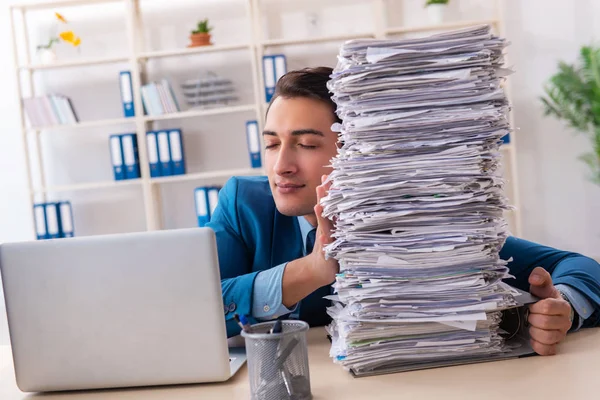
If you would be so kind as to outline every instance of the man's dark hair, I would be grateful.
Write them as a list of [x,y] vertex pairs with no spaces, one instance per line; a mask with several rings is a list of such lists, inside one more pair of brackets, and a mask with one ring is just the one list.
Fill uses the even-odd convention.
[[327,87],[327,83],[330,79],[332,72],[332,68],[323,67],[310,67],[291,71],[282,76],[277,82],[274,94],[267,110],[267,114],[275,99],[279,97],[288,98],[295,98],[302,97],[309,98],[321,101],[325,103],[330,107],[336,122],[342,123],[336,113],[336,104],[331,98],[331,94]]

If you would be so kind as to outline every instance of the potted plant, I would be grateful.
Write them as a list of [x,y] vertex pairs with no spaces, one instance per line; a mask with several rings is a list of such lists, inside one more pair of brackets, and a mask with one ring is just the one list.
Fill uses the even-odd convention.
[[211,45],[211,37],[210,32],[212,28],[208,26],[208,19],[205,19],[197,23],[197,28],[191,32],[190,38],[191,42],[190,47],[195,47],[202,46]]
[[545,115],[552,115],[566,122],[568,126],[587,136],[591,143],[591,151],[580,156],[579,159],[587,164],[591,171],[590,180],[600,186],[600,48],[585,46],[581,48],[578,63],[573,65],[560,61],[558,65],[558,72],[550,78],[544,88],[545,96],[541,97]]
[[450,0],[427,0],[425,4],[430,22],[432,24],[441,24],[444,20],[444,14]]
[[[50,64],[56,61],[56,54],[53,46],[61,42],[68,43],[77,48],[81,43],[81,38],[76,35],[70,30],[66,30],[59,33],[55,36],[50,37],[47,43],[38,45],[37,48],[38,55],[42,64]],[[55,16],[58,22],[64,24],[68,24],[67,20],[62,15],[55,11]]]

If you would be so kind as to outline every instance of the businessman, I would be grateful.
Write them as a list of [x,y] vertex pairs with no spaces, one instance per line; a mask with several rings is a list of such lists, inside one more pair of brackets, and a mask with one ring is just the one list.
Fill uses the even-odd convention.
[[[328,165],[337,152],[337,134],[331,131],[332,124],[339,120],[326,85],[332,70],[324,67],[289,72],[278,81],[274,96],[268,108],[264,132],[266,177],[235,177],[230,179],[220,192],[218,206],[209,225],[216,232],[228,337],[238,334],[240,330],[232,316],[237,313],[250,315],[255,321],[271,320],[282,316],[301,319],[313,326],[325,325],[331,321],[325,310],[329,302],[322,297],[330,294],[330,286],[339,270],[336,259],[325,259],[322,247],[331,242],[332,222],[323,217],[319,199],[326,195],[328,186],[321,184],[331,169]],[[502,259],[513,259],[508,265],[514,278],[506,281],[543,299],[530,307],[529,321],[533,350],[542,355],[554,354],[567,332],[597,325],[600,319],[600,265],[593,260],[578,254],[554,249],[510,236],[499,254]]]

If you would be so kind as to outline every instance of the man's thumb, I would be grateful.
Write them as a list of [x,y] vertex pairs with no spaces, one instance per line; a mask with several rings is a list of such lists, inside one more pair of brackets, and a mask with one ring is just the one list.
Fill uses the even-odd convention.
[[559,295],[552,283],[552,279],[550,274],[546,270],[541,267],[536,267],[532,272],[529,277],[530,289],[530,293],[538,297],[543,299],[548,298],[557,298]]

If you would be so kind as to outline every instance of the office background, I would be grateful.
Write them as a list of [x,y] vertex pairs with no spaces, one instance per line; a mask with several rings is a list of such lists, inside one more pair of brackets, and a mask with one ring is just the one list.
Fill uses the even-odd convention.
[[[557,120],[543,116],[541,103],[538,98],[547,79],[556,72],[558,60],[574,61],[582,45],[593,43],[600,34],[600,0],[503,0],[503,14],[506,37],[513,43],[508,47],[509,62],[517,72],[509,77],[517,139],[516,153],[523,238],[600,258],[600,187],[586,180],[587,167],[576,158],[589,149],[589,142]],[[2,121],[0,146],[0,242],[34,239],[17,96],[8,7],[3,4],[0,8],[0,114]],[[245,34],[249,29],[243,0],[176,0],[165,5],[159,0],[142,0],[147,51],[186,47],[188,31],[201,19],[209,17],[215,44],[247,42]],[[334,0],[318,1],[262,0],[270,38],[298,38],[347,33],[359,33],[374,29],[369,0]],[[112,180],[112,168],[107,163],[109,134],[135,131],[133,124],[41,135],[47,184],[53,186]],[[256,118],[253,111],[234,114],[158,122],[159,128],[180,128],[184,131],[188,171],[245,169],[249,167],[244,127],[245,121]],[[77,234],[82,235],[146,230],[141,187],[126,186],[106,189],[60,193],[59,198],[73,202]],[[81,119],[120,118],[122,114],[117,77],[124,65],[85,66],[85,74],[72,74],[82,68],[37,72],[34,79],[46,92],[59,92],[70,96]],[[169,78],[175,83],[194,78],[204,70],[214,71],[235,81],[240,104],[253,103],[253,93],[249,51],[232,51],[155,60],[148,62],[149,79]],[[128,54],[122,4],[66,9],[65,13],[82,39],[81,57],[106,57]],[[160,186],[164,229],[195,226],[193,189],[199,185],[223,183],[223,179],[176,182]],[[334,65],[338,43],[282,46],[276,49],[287,55],[288,70],[313,65]],[[487,19],[494,11],[494,0],[450,0],[447,21]],[[422,0],[387,0],[391,21],[395,10],[402,16],[396,23],[406,25],[423,25],[427,22]],[[53,22],[51,9],[35,14],[28,22],[41,43]],[[3,315],[0,319],[0,345],[8,342],[6,321]]]

